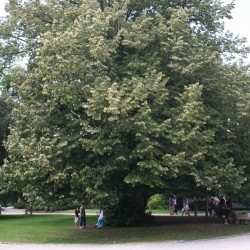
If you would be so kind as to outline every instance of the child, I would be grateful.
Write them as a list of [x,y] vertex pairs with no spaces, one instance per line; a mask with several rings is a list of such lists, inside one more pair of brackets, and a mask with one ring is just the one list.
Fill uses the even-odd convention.
[[77,226],[79,225],[79,214],[80,210],[78,208],[77,206],[74,212],[75,213],[74,217],[74,221],[76,227]]
[[101,209],[98,219],[97,224],[96,222],[95,228],[102,228],[104,225],[104,209]]
[[189,209],[188,199],[186,198],[184,198],[183,201],[182,215],[183,217],[184,213],[188,215],[189,216],[190,216]]

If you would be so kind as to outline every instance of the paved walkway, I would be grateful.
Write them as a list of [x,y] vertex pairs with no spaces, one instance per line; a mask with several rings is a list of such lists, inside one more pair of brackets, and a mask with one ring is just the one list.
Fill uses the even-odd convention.
[[16,209],[12,207],[3,207],[1,212],[3,215],[6,214],[25,214],[25,209]]
[[[25,214],[25,209],[16,209],[12,207],[4,207],[1,213],[4,215],[12,215],[16,214],[17,215],[21,214]],[[72,210],[72,213],[66,212],[68,213],[58,212],[38,212],[34,211],[33,214],[36,215],[36,214],[39,215],[51,215],[60,214],[69,215],[73,216],[74,214],[74,210]],[[96,213],[87,213],[87,215],[99,215]]]
[[[25,209],[16,209],[12,207],[4,207],[2,211],[3,216],[5,214],[25,214]],[[68,212],[62,213],[64,212],[35,212],[34,210],[33,214],[46,215],[53,215],[58,214],[71,215],[71,217],[74,213],[74,210],[72,210],[72,213]],[[170,216],[169,213],[165,212],[167,213],[157,214],[159,216]],[[200,212],[199,211],[198,216],[205,216],[205,212]],[[87,211],[87,215],[97,215],[99,214],[92,212],[94,213],[88,212]],[[180,212],[177,216],[181,216],[181,214]],[[193,215],[192,213],[191,211],[191,215]],[[177,215],[173,215],[175,216]]]

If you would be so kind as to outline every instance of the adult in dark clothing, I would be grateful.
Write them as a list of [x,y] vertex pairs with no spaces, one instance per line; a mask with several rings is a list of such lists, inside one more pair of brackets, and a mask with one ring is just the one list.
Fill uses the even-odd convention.
[[230,211],[228,207],[224,198],[220,198],[222,199],[220,200],[216,214],[216,215],[220,217],[225,216],[225,220],[224,223],[227,224],[228,224],[228,219],[230,212]]
[[86,217],[85,206],[83,202],[80,208],[80,229],[82,229],[86,227]]

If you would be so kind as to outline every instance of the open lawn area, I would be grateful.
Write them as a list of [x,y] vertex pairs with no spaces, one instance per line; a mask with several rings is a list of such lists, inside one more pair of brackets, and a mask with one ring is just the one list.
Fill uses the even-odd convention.
[[207,217],[185,217],[178,216],[174,217],[160,216],[155,217],[155,221],[141,226],[131,227],[106,227],[102,229],[95,229],[94,226],[96,222],[97,216],[87,216],[87,228],[82,230],[74,226],[73,220],[73,216],[63,215],[0,215],[0,222],[1,227],[0,234],[0,242],[31,243],[105,243],[144,242],[164,241],[177,240],[188,240],[205,239],[209,238],[240,234],[250,232],[250,226],[242,225],[224,225],[223,223]]

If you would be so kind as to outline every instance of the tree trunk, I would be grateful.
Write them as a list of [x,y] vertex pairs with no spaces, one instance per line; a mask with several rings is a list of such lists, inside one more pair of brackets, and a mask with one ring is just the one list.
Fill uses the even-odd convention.
[[147,196],[146,196],[141,192],[137,192],[130,196],[123,196],[120,201],[116,205],[112,205],[108,206],[106,210],[107,214],[107,224],[115,226],[119,226],[130,225],[140,224],[145,218],[145,210],[147,202]]
[[197,216],[197,201],[195,197],[194,200],[194,215]]
[[209,206],[209,198],[206,198],[205,201],[205,213],[207,217],[209,213],[208,214],[209,210],[208,208]]
[[33,213],[33,206],[31,204],[29,207],[30,211],[30,215],[34,214]]
[[130,199],[127,200],[127,206],[128,210],[132,212],[135,211],[139,213],[140,214],[144,214],[145,212],[146,205],[146,201],[144,200],[146,200],[143,194],[144,193],[137,193],[133,196],[128,198]]

